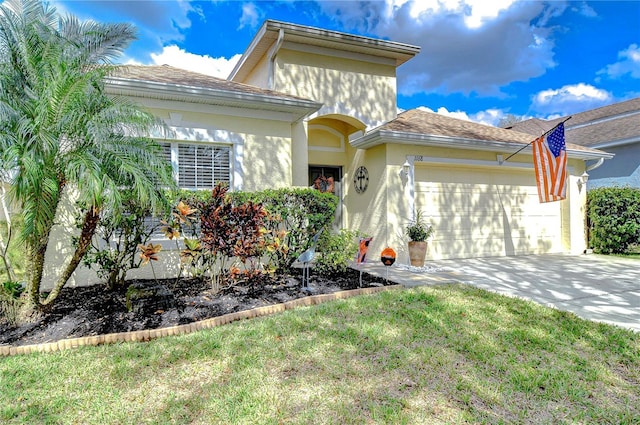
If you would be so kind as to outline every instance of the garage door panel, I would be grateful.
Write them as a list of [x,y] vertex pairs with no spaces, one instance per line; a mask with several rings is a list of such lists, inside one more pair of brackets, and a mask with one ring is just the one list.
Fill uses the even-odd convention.
[[555,252],[560,251],[560,231],[561,227],[560,202],[539,204],[533,170],[507,172],[503,170],[418,166],[416,170],[416,182],[415,186],[416,206],[436,228],[430,244],[430,257],[435,258],[451,258]]

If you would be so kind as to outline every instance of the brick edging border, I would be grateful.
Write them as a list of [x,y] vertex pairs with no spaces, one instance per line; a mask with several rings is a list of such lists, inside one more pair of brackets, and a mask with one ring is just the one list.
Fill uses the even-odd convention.
[[116,333],[65,339],[53,342],[29,345],[16,346],[6,345],[0,346],[0,356],[9,356],[34,353],[35,352],[55,352],[83,346],[93,346],[123,342],[143,342],[163,337],[189,334],[200,330],[209,329],[236,321],[246,319],[270,315],[299,307],[316,305],[330,301],[349,298],[360,295],[366,295],[402,287],[401,285],[392,285],[390,286],[362,288],[351,290],[340,291],[335,293],[314,295],[285,302],[227,314],[187,324],[155,329]]

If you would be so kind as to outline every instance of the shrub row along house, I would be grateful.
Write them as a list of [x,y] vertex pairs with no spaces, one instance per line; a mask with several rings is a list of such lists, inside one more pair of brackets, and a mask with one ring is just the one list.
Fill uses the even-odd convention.
[[[565,201],[539,204],[530,147],[505,162],[501,160],[532,141],[530,134],[473,123],[419,110],[397,113],[396,69],[419,53],[420,47],[270,20],[263,24],[226,81],[168,66],[128,66],[107,81],[110,93],[128,97],[160,117],[172,129],[169,136],[157,136],[174,168],[180,188],[205,189],[220,181],[227,182],[232,190],[256,191],[269,188],[313,186],[332,191],[340,199],[335,226],[358,230],[374,238],[369,247],[370,259],[389,245],[398,252],[398,263],[408,262],[404,229],[416,210],[420,210],[436,230],[429,244],[428,259],[555,253],[581,253],[585,248],[585,189],[580,182],[587,162],[612,158],[607,152],[571,144],[567,145],[569,174]],[[88,279],[86,270],[76,271],[76,283]],[[65,252],[49,252],[53,262]]]

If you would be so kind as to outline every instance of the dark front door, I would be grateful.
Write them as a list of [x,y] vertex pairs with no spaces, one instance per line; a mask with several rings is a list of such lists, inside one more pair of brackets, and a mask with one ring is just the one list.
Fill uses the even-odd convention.
[[336,216],[333,225],[335,230],[342,228],[342,185],[341,181],[342,177],[342,167],[330,166],[309,166],[309,186],[321,191],[332,193],[338,197],[338,205],[336,209]]

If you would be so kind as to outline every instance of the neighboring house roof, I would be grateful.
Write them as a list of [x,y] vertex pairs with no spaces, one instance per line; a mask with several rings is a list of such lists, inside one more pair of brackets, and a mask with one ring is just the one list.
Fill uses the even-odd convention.
[[[397,118],[373,130],[361,137],[352,141],[352,146],[364,149],[385,143],[414,144],[429,146],[438,146],[459,149],[469,149],[502,152],[513,150],[514,152],[530,143],[533,139],[530,134],[486,125],[450,117],[418,109],[412,109],[399,114]],[[584,159],[612,158],[612,155],[605,152],[577,145],[567,144],[567,151],[570,157]]]
[[368,57],[376,57],[388,61],[397,67],[414,57],[420,51],[420,47],[402,43],[383,40],[295,24],[271,20],[266,20],[256,34],[254,38],[228,77],[229,80],[243,80],[269,52],[272,57],[283,43],[287,42],[290,49],[298,45],[314,46],[333,55],[341,53],[352,59]]
[[117,73],[107,78],[107,86],[112,93],[131,95],[167,100],[185,101],[235,107],[259,109],[292,113],[297,120],[319,109],[322,104],[303,98],[222,79],[165,65],[159,66],[140,66],[126,65],[119,68]]
[[[567,142],[593,148],[605,148],[613,146],[640,142],[640,97],[571,115],[570,119],[565,124],[565,137]],[[568,117],[563,117],[546,121],[535,118],[516,123],[506,128],[535,135],[540,135]]]

